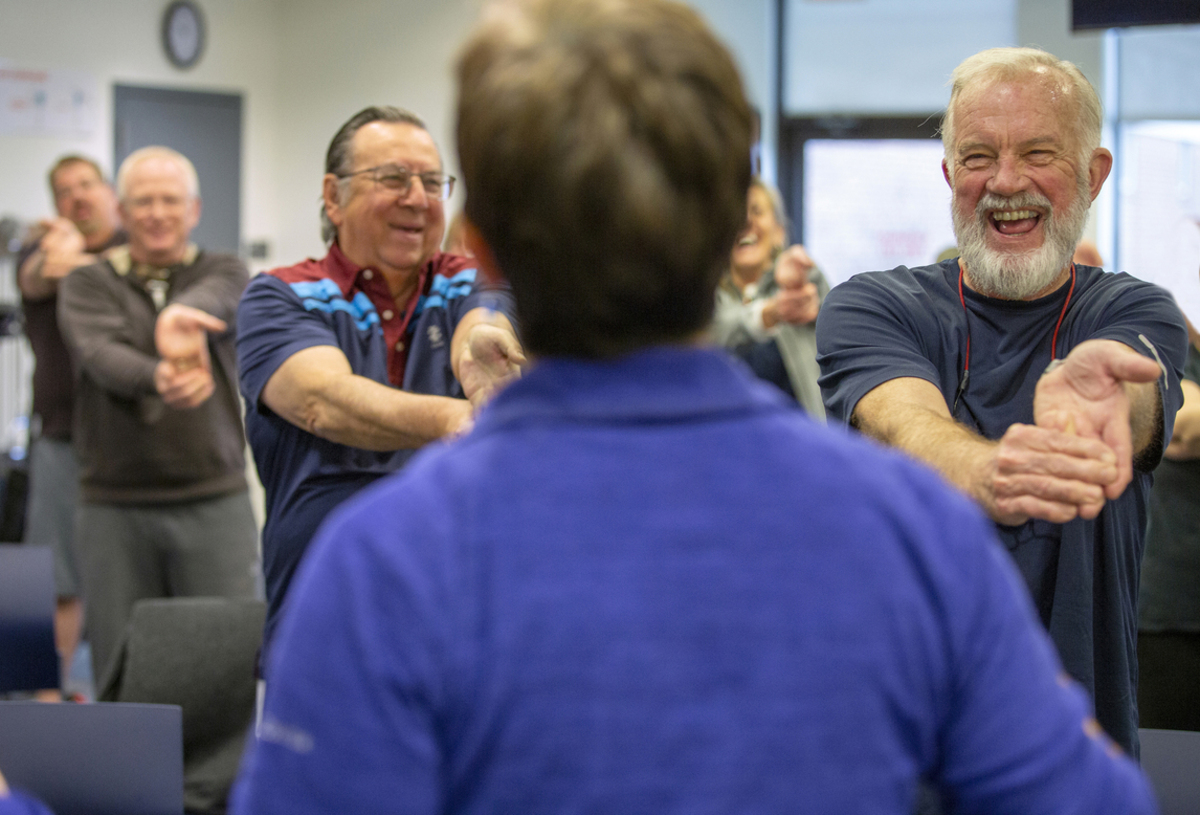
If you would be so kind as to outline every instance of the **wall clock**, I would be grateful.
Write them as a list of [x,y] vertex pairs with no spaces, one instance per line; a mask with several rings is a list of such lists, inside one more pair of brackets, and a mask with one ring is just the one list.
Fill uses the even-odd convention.
[[187,69],[196,64],[202,54],[205,43],[205,33],[204,18],[197,4],[191,0],[175,0],[167,6],[162,18],[162,45],[169,59],[179,69]]

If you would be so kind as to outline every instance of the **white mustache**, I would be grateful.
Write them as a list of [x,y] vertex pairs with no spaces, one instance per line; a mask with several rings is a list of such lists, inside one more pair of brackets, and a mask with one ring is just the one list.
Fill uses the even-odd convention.
[[981,218],[985,217],[987,211],[999,209],[1022,209],[1039,208],[1045,210],[1049,216],[1053,214],[1053,208],[1051,202],[1043,195],[1027,191],[1010,196],[1003,196],[993,193],[987,193],[983,195],[977,204],[976,211],[977,216]]

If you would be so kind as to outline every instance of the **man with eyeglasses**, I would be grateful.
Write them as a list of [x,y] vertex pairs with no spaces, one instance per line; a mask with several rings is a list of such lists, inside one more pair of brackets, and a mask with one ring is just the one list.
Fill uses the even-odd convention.
[[233,316],[249,275],[245,266],[234,256],[202,250],[189,240],[202,212],[197,175],[189,159],[166,147],[145,147],[127,156],[116,176],[120,210],[129,238],[128,245],[110,250],[101,261],[75,270],[60,283],[58,320],[74,364],[76,400],[73,438],[80,462],[80,502],[76,530],[87,622],[96,677],[101,686],[119,657],[119,645],[134,604],[144,598],[196,596],[254,597],[257,571],[257,530],[245,477],[244,438],[237,395]]
[[512,313],[510,295],[484,283],[473,260],[438,252],[444,228],[444,205],[456,180],[445,173],[436,144],[417,115],[392,107],[369,107],[352,116],[335,135],[327,152],[321,215],[327,256],[261,274],[248,287],[238,313],[238,357],[248,436],[267,495],[263,551],[268,610],[265,639],[268,643],[277,624],[290,581],[319,523],[335,506],[376,479],[399,468],[422,444],[469,429],[473,410],[499,384],[516,373],[523,357],[506,313]]

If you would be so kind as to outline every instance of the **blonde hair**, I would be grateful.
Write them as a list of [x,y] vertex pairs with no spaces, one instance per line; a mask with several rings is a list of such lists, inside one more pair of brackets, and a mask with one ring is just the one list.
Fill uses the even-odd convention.
[[985,50],[966,59],[955,69],[951,77],[951,95],[941,128],[945,157],[950,160],[954,147],[954,118],[956,102],[969,89],[999,81],[1010,81],[1026,78],[1037,78],[1044,82],[1054,82],[1067,91],[1067,95],[1076,105],[1077,130],[1082,154],[1086,160],[1100,145],[1102,122],[1102,109],[1100,100],[1094,88],[1076,65],[1037,48],[1013,48],[1005,47]]
[[199,186],[198,177],[194,166],[188,158],[179,152],[164,146],[149,146],[138,149],[129,154],[121,164],[116,177],[116,187],[118,200],[125,201],[129,174],[138,164],[151,159],[165,159],[175,163],[183,173],[188,193],[192,198],[199,198]]

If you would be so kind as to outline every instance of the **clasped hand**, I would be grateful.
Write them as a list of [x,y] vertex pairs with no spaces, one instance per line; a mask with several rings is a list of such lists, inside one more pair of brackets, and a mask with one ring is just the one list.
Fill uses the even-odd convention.
[[526,362],[526,358],[514,334],[505,328],[487,323],[481,323],[471,327],[467,339],[467,343],[459,363],[458,375],[465,394],[476,409],[485,403],[504,385],[520,376],[522,367]]
[[154,370],[154,381],[156,389],[167,405],[179,409],[193,408],[201,404],[211,396],[215,388],[208,345],[208,332],[222,332],[227,327],[224,321],[196,308],[174,303],[164,308],[157,320],[155,328],[155,341],[160,360]]
[[816,319],[820,306],[817,286],[808,280],[808,273],[815,265],[802,245],[796,244],[783,251],[777,261],[775,275],[779,288],[773,303],[776,321],[797,325],[804,325],[812,322]]
[[1161,372],[1158,364],[1114,340],[1091,340],[1080,345],[1060,364],[1039,379],[1034,398],[1034,425],[1013,424],[996,447],[991,483],[993,517],[1001,523],[1018,524],[1032,517],[1062,523],[1078,518],[1096,518],[1107,500],[1119,497],[1132,479],[1132,446],[1129,386],[1156,381]]

